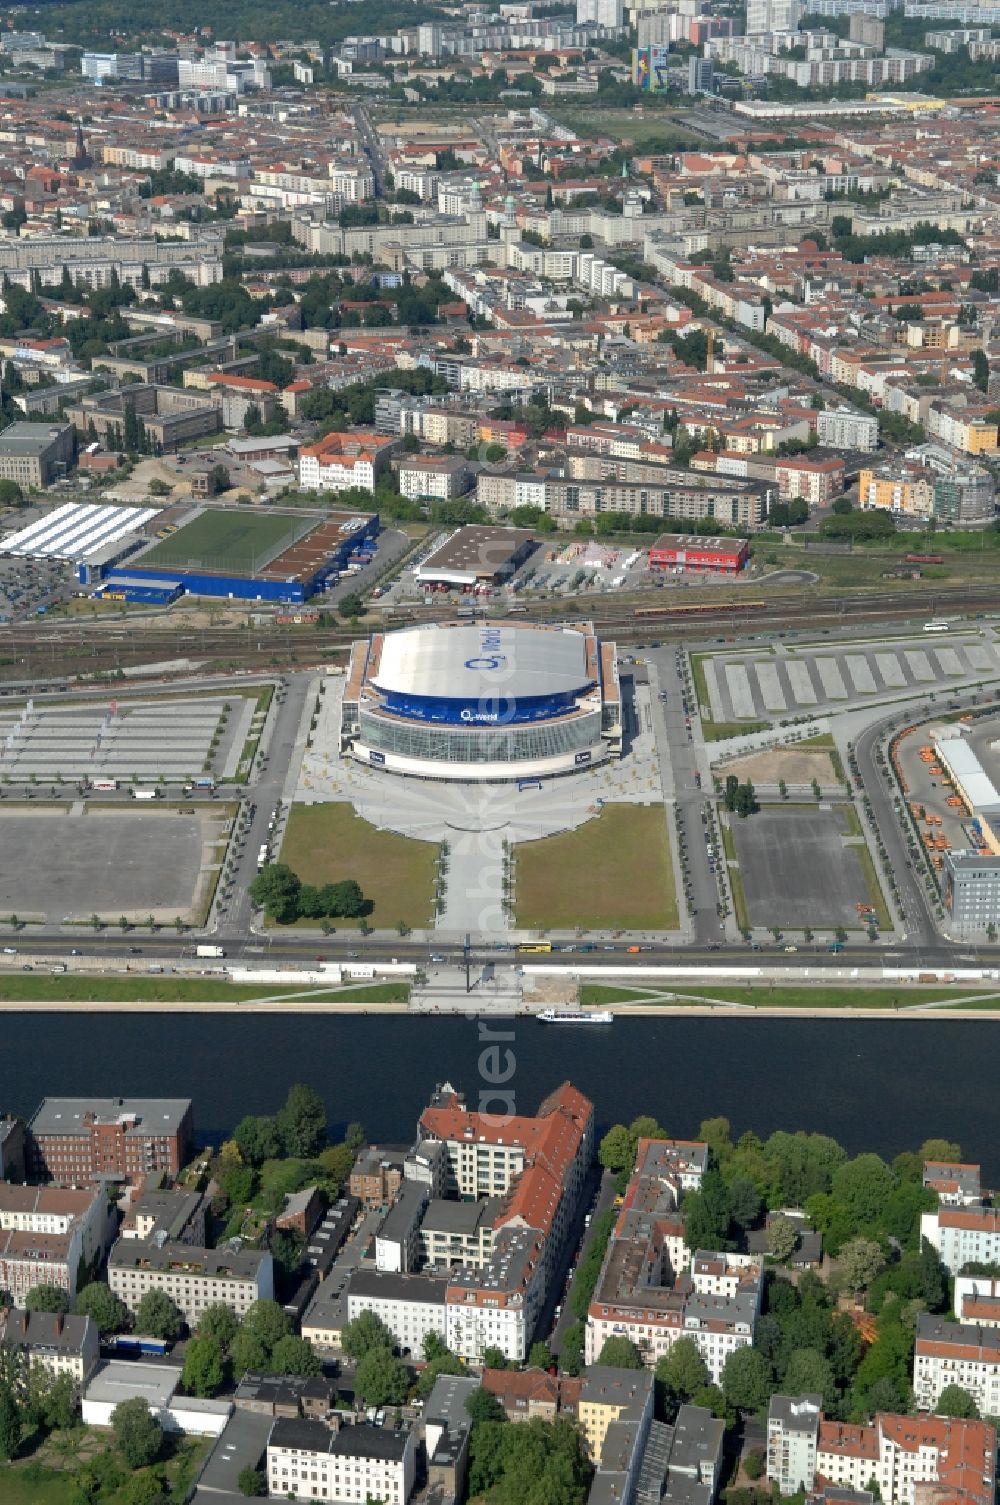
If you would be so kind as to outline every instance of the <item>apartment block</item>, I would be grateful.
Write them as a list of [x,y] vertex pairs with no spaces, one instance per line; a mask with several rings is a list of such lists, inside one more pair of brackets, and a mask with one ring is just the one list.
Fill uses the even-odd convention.
[[25,1170],[25,1127],[21,1119],[14,1117],[7,1117],[0,1115],[0,1179],[17,1182],[24,1180]]
[[931,1411],[936,1405],[942,1391],[949,1385],[955,1384],[968,1391],[974,1398],[982,1415],[993,1416],[1000,1414],[1000,1326],[975,1323],[957,1323],[929,1313],[921,1313],[918,1318],[914,1360],[914,1388],[918,1409]]
[[148,1240],[158,1235],[171,1241],[201,1247],[205,1245],[206,1199],[202,1194],[183,1190],[148,1186],[132,1199],[125,1213],[121,1227],[121,1237],[128,1239]]
[[372,1146],[363,1151],[351,1172],[349,1187],[351,1196],[356,1197],[366,1208],[375,1209],[391,1204],[402,1184],[405,1150],[394,1151]]
[[[607,1338],[618,1335],[629,1336],[651,1368],[680,1336],[691,1336],[717,1383],[729,1353],[751,1342],[761,1299],[763,1262],[760,1256],[687,1250],[679,1201],[682,1188],[675,1143],[642,1139],[637,1149],[637,1160],[588,1312],[585,1345],[586,1363],[595,1363]],[[690,1172],[702,1164],[703,1146],[692,1146],[683,1152],[689,1166],[688,1183],[701,1180]]]
[[101,1260],[110,1241],[113,1224],[108,1200],[103,1191],[96,1189],[73,1189],[51,1186],[28,1186],[0,1184],[0,1230],[68,1237],[70,1253],[94,1266]]
[[653,1376],[649,1370],[627,1370],[601,1365],[588,1367],[578,1399],[577,1415],[591,1458],[600,1461],[609,1427],[620,1420],[635,1421],[646,1430],[652,1417],[654,1394]]
[[857,451],[875,451],[878,446],[878,416],[843,407],[822,410],[817,414],[816,425],[817,438],[820,444]]
[[923,1165],[922,1184],[936,1193],[940,1204],[947,1206],[970,1206],[982,1202],[981,1167],[977,1164],[969,1164],[953,1162],[927,1161]]
[[387,471],[392,454],[396,451],[398,441],[379,434],[353,430],[349,433],[330,433],[316,443],[302,449],[299,458],[299,484],[304,489],[324,491],[338,491],[359,487],[372,491],[378,478]]
[[408,1275],[367,1269],[355,1271],[351,1277],[347,1296],[347,1319],[354,1320],[365,1311],[371,1311],[381,1319],[391,1331],[401,1351],[422,1358],[426,1337],[432,1332],[443,1338],[447,1330],[447,1279],[442,1276],[419,1274]]
[[921,1218],[921,1234],[936,1250],[951,1275],[959,1275],[966,1263],[1000,1263],[1000,1209],[989,1207],[958,1207],[940,1206],[935,1212],[923,1214]]
[[1000,1278],[987,1276],[960,1276],[955,1279],[953,1308],[956,1319],[961,1323],[987,1328],[1000,1327]]
[[67,1372],[78,1385],[83,1385],[99,1360],[99,1337],[96,1325],[91,1317],[28,1311],[16,1307],[0,1309],[0,1348],[15,1352],[26,1368],[41,1367],[55,1378]]
[[816,1472],[820,1423],[822,1418],[822,1398],[817,1394],[795,1398],[779,1395],[772,1396],[769,1407],[767,1429],[766,1478],[777,1486],[781,1495],[789,1495],[810,1487]]
[[146,1293],[151,1289],[163,1290],[177,1305],[189,1327],[193,1329],[206,1309],[217,1302],[226,1305],[240,1318],[257,1299],[274,1299],[273,1262],[269,1252],[249,1249],[236,1251],[225,1247],[211,1250],[165,1241],[118,1239],[108,1260],[108,1284],[133,1313]]
[[278,1418],[274,1421],[267,1443],[267,1480],[270,1495],[275,1498],[335,1502],[339,1505],[366,1505],[367,1501],[378,1500],[387,1505],[406,1505],[415,1483],[416,1438],[413,1430],[363,1424],[331,1428],[319,1420]]
[[862,1426],[825,1420],[814,1396],[792,1398],[774,1396],[769,1409],[767,1475],[784,1492],[783,1479],[811,1493],[817,1480],[836,1491],[863,1491],[876,1488],[884,1505],[915,1505],[918,1500],[940,1496],[957,1505],[993,1505],[996,1468],[996,1432],[987,1423],[932,1416],[913,1417],[878,1413],[871,1425]]
[[50,1180],[69,1185],[85,1185],[94,1180],[126,1180],[137,1181],[157,1169],[177,1174],[193,1150],[192,1107],[190,1100],[45,1098],[29,1124],[29,1170],[34,1180]]

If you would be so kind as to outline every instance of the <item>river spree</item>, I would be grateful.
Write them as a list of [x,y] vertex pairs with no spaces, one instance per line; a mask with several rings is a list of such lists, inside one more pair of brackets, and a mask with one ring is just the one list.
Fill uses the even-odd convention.
[[[483,1074],[512,1074],[505,1086],[519,1111],[532,1112],[547,1092],[567,1077],[594,1100],[600,1125],[650,1112],[677,1137],[690,1136],[704,1117],[722,1114],[731,1120],[734,1132],[803,1128],[832,1135],[853,1153],[868,1148],[888,1158],[934,1134],[958,1140],[967,1158],[982,1161],[987,1185],[1000,1181],[1000,1021],[707,1018],[619,1018],[611,1027],[546,1027],[531,1018],[490,1022],[485,1040],[476,1021],[384,1015],[145,1015],[30,1013],[0,1020],[0,1109],[30,1116],[44,1095],[192,1096],[199,1140],[217,1145],[244,1113],[274,1111],[292,1082],[307,1081],[323,1095],[333,1130],[357,1118],[375,1140],[410,1141],[419,1113],[435,1083],[448,1080],[465,1092],[471,1105],[501,1111]],[[480,1058],[491,1042],[514,1057]]]

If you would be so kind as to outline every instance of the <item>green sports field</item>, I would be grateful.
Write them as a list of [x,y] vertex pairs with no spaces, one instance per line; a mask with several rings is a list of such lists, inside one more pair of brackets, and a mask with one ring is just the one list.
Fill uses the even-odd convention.
[[285,548],[289,547],[315,526],[316,517],[268,512],[252,512],[209,508],[157,544],[136,562],[143,568],[161,571],[197,569],[245,574],[261,568]]

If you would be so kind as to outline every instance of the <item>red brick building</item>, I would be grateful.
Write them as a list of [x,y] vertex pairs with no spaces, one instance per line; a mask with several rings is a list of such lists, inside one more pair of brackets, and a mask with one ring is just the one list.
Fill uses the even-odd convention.
[[192,1105],[188,1099],[78,1099],[50,1098],[44,1100],[29,1124],[29,1171],[34,1180],[52,1180],[67,1185],[85,1185],[96,1179],[139,1181],[152,1172],[161,1170],[176,1174],[189,1158],[193,1148]]
[[673,568],[736,574],[745,567],[749,556],[749,539],[664,534],[657,538],[649,553],[649,564],[652,569]]

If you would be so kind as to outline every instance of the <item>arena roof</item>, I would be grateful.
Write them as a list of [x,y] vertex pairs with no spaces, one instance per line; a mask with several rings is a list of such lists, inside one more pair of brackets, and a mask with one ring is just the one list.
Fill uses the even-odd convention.
[[588,635],[575,629],[484,621],[471,623],[445,624],[407,629],[386,635],[374,681],[383,692],[468,701],[481,698],[524,698],[567,694],[585,687],[594,676],[588,671]]

